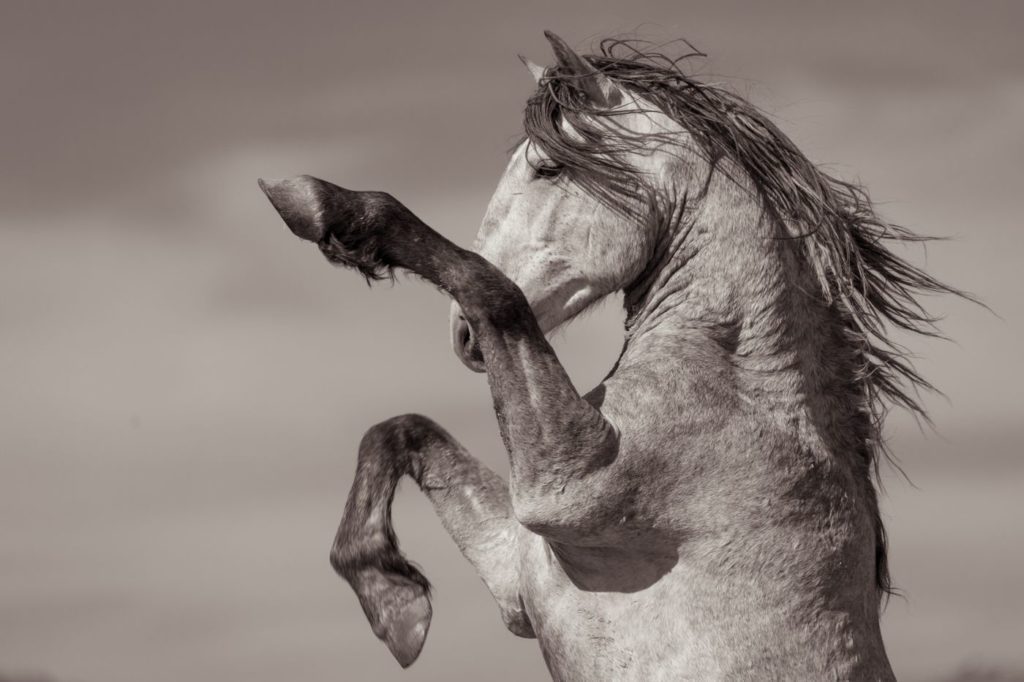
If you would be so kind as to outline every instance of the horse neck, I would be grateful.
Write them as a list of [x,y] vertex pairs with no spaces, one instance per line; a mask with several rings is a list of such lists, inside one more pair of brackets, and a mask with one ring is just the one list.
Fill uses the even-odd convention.
[[795,239],[778,239],[779,227],[751,194],[723,178],[712,178],[706,197],[687,222],[670,231],[646,275],[626,291],[626,343],[613,375],[647,395],[659,383],[659,404],[666,423],[691,418],[715,424],[714,410],[720,410],[723,425],[743,414],[743,419],[776,430],[768,440],[782,446],[758,453],[758,442],[751,442],[751,456],[771,457],[771,466],[751,466],[736,476],[771,477],[773,467],[798,472],[810,460],[833,483],[826,488],[806,490],[802,503],[810,518],[829,518],[834,507],[853,504],[857,527],[844,530],[851,542],[846,573],[820,585],[865,620],[864,627],[877,628],[878,599],[874,589],[877,553],[883,547],[877,499],[871,476],[871,420],[864,410],[864,394],[856,379],[856,356],[838,314],[817,294],[817,281],[802,257]]
[[737,392],[767,409],[782,413],[783,418],[803,420],[831,452],[860,450],[867,422],[860,418],[861,397],[856,389],[854,356],[835,312],[817,295],[817,282],[799,254],[799,244],[793,239],[779,239],[778,225],[749,188],[737,183],[735,168],[712,169],[703,196],[684,221],[668,226],[643,276],[626,291],[626,343],[620,366],[632,362],[658,362],[659,371],[697,371],[685,359],[694,356],[724,364],[735,377]]

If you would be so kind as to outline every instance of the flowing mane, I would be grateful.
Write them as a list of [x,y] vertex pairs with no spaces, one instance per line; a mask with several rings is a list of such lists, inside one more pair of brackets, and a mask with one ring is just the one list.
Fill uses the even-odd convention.
[[[928,336],[940,336],[933,318],[916,299],[922,293],[946,293],[971,297],[941,282],[892,252],[885,242],[923,242],[931,240],[880,218],[864,188],[830,175],[812,163],[762,111],[738,95],[689,75],[680,68],[685,59],[705,56],[695,50],[674,59],[649,49],[642,41],[608,39],[600,42],[600,54],[584,57],[619,86],[641,97],[687,130],[709,162],[727,158],[746,173],[767,209],[782,227],[785,236],[799,241],[804,259],[816,276],[823,300],[834,310],[857,357],[856,377],[868,426],[862,451],[869,474],[878,477],[880,456],[891,458],[881,434],[884,419],[891,406],[901,406],[926,422],[930,420],[920,398],[920,390],[936,391],[913,367],[907,350],[889,336],[893,327]],[[594,107],[576,85],[579,77],[558,66],[549,68],[525,110],[525,135],[599,200],[638,219],[653,208],[657,190],[622,158],[622,153],[650,143],[650,138],[629,133],[609,134],[609,127],[599,125],[599,118],[616,114]],[[876,515],[876,570],[878,588],[887,595],[893,591],[887,568],[885,531]],[[578,136],[570,136],[560,124],[564,119]]]

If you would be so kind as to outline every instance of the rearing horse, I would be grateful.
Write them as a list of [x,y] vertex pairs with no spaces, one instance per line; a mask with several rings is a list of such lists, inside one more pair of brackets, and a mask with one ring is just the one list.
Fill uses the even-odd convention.
[[[359,446],[357,471],[331,555],[332,566],[352,585],[373,629],[404,667],[414,662],[422,647],[431,617],[428,580],[399,552],[390,521],[392,497],[402,476],[413,478],[494,596],[509,631],[538,639],[551,675],[558,680],[749,679],[893,679],[879,630],[880,599],[889,591],[885,539],[872,478],[881,455],[881,418],[892,403],[920,412],[912,390],[927,385],[885,335],[888,324],[928,335],[933,321],[914,300],[921,291],[958,293],[888,251],[884,241],[921,239],[878,218],[863,190],[818,170],[760,111],[733,94],[690,77],[675,62],[622,41],[604,41],[599,55],[582,57],[549,32],[557,63],[546,70],[528,63],[539,85],[525,109],[525,138],[514,152],[482,223],[474,253],[452,244],[386,193],[349,191],[309,176],[260,184],[292,232],[317,244],[328,260],[357,269],[370,281],[400,268],[415,273],[451,295],[453,349],[468,367],[486,372],[511,470],[510,485],[483,466],[437,424],[419,415],[399,416],[370,428]],[[544,335],[616,290],[624,292],[627,314],[623,352],[602,385],[580,396]]]

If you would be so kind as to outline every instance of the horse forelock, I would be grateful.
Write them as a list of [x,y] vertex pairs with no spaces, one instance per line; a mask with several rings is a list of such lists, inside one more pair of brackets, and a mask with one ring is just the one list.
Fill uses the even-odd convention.
[[[782,226],[787,238],[800,241],[802,255],[818,282],[822,299],[834,310],[859,361],[855,377],[870,426],[862,449],[868,475],[878,477],[880,456],[894,461],[881,435],[885,416],[892,406],[901,406],[923,421],[930,423],[919,392],[936,390],[913,366],[907,350],[891,339],[893,327],[928,336],[940,336],[935,321],[916,298],[924,293],[948,293],[974,300],[970,295],[944,284],[889,249],[886,242],[925,242],[931,240],[880,218],[863,186],[831,176],[811,162],[763,112],[739,95],[685,73],[681,66],[688,58],[706,56],[693,49],[674,59],[637,40],[606,39],[600,43],[600,53],[584,57],[621,88],[670,117],[691,135],[697,151],[709,160],[726,157],[746,173],[765,210]],[[604,118],[630,112],[593,106],[578,85],[578,77],[557,66],[549,68],[525,107],[524,126],[528,143],[537,145],[552,161],[565,167],[571,178],[602,202],[629,217],[641,218],[652,209],[659,189],[626,161],[625,154],[652,144],[651,135],[632,134],[618,127],[601,124]],[[893,591],[887,568],[885,532],[874,502],[877,541],[876,578],[879,589],[887,595]],[[665,138],[667,133],[655,133],[652,137]]]

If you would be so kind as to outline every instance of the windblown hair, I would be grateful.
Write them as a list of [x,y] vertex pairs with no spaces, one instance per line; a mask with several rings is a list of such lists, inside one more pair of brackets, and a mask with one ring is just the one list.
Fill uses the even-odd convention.
[[[858,362],[854,380],[861,392],[868,425],[862,452],[868,473],[877,477],[880,456],[890,457],[880,432],[890,406],[902,406],[927,423],[929,419],[920,399],[920,389],[935,390],[912,366],[907,351],[889,336],[891,326],[928,336],[940,336],[933,318],[916,299],[922,293],[945,293],[971,297],[937,280],[889,250],[887,242],[922,242],[930,240],[879,218],[864,188],[830,175],[814,165],[766,115],[742,97],[685,73],[680,65],[688,58],[705,56],[694,50],[674,60],[639,41],[608,39],[600,43],[600,54],[583,57],[614,82],[670,117],[690,133],[700,152],[712,163],[725,158],[748,175],[752,187],[759,193],[764,207],[802,247],[803,257],[819,282],[822,299],[837,312]],[[557,66],[548,69],[526,107],[524,121],[526,136],[586,190],[611,208],[640,219],[658,191],[626,161],[623,153],[649,146],[652,136],[632,134],[619,127],[602,125],[601,117],[617,115],[593,104],[579,86],[579,76]],[[888,571],[885,532],[875,504],[877,586],[884,595],[894,592]],[[569,135],[560,123],[568,123],[575,135]]]

